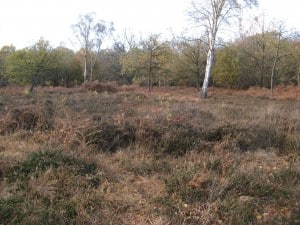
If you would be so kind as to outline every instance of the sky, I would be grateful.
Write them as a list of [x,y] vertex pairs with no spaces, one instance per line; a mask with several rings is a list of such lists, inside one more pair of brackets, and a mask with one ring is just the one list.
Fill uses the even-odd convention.
[[[72,32],[71,25],[77,23],[79,14],[85,14],[91,12],[95,12],[98,18],[106,21],[110,21],[114,23],[115,30],[115,38],[123,33],[125,29],[138,36],[146,36],[152,33],[156,34],[161,33],[165,35],[178,34],[184,31],[184,29],[191,26],[191,22],[186,14],[190,5],[190,0],[0,0],[0,47],[12,44],[18,49],[32,45],[42,37],[46,40],[50,41],[51,46],[55,47],[61,45],[72,48],[71,41],[74,37]],[[299,12],[300,0],[258,0],[260,4],[260,8],[256,10],[256,14],[263,12],[269,20],[285,20],[288,27],[300,31],[300,17]]]

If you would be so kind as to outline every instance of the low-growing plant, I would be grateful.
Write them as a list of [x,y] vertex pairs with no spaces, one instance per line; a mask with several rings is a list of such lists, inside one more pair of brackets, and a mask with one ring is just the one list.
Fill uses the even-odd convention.
[[101,92],[110,92],[114,93],[118,91],[118,87],[116,83],[105,83],[91,82],[87,82],[89,83],[84,83],[83,88],[90,91]]
[[199,142],[199,131],[192,127],[191,125],[187,124],[183,124],[179,123],[181,124],[170,124],[163,134],[159,144],[159,149],[164,153],[170,154],[178,156],[183,155],[187,152],[197,147]]
[[101,122],[98,126],[91,128],[86,131],[85,139],[87,144],[90,145],[95,145],[97,149],[102,151],[105,152],[113,152],[117,150],[119,148],[125,148],[129,146],[131,144],[135,142],[135,133],[136,129],[133,125],[126,123],[124,125],[120,124],[116,124],[112,122]]
[[146,176],[152,175],[155,174],[160,174],[167,173],[171,172],[171,168],[169,164],[166,160],[161,159],[159,160],[152,160],[149,162],[145,161],[141,161],[136,165],[132,165],[132,162],[128,162],[128,164],[131,164],[129,171],[132,171],[135,175]]
[[[204,202],[213,196],[209,193],[214,190],[215,182],[215,178],[213,178],[211,174],[205,175],[200,175],[201,174],[198,170],[196,164],[192,168],[188,169],[184,169],[173,174],[172,176],[165,180],[166,190],[169,196],[177,196],[181,201],[189,204],[196,202]],[[199,174],[200,179],[194,180],[194,178],[198,176],[195,174]]]
[[43,111],[44,123],[42,125],[42,129],[45,130],[49,130],[54,129],[54,124],[55,110],[53,102],[51,100],[47,99],[44,103],[42,111]]
[[0,119],[0,135],[10,134],[17,131],[19,129],[28,130],[32,132],[39,130],[44,131],[53,128],[54,122],[54,111],[53,106],[51,101],[46,101],[44,106],[40,108],[32,105],[26,106],[17,107],[10,110]]
[[80,193],[89,192],[100,185],[102,177],[97,176],[98,167],[97,164],[89,160],[80,158],[64,153],[60,150],[45,150],[34,152],[12,169],[7,175],[7,180],[12,187],[8,198],[0,198],[0,224],[77,224],[84,224],[84,219],[79,216],[79,209],[84,206],[75,201],[74,196]]
[[257,172],[255,177],[254,174],[246,173],[235,173],[231,178],[228,185],[225,190],[225,192],[228,192],[227,195],[230,193],[233,194],[240,196],[242,195],[244,196],[259,197],[263,198],[266,197],[270,197],[274,196],[275,192],[275,188],[272,184],[268,183],[266,178],[258,175],[260,174],[258,173]]
[[256,224],[257,221],[255,215],[255,210],[257,210],[257,206],[254,200],[250,199],[242,200],[244,199],[238,198],[230,198],[225,201],[221,203],[219,210],[219,216],[222,223],[227,224],[237,225],[244,224]]
[[300,169],[292,168],[287,168],[276,172],[273,174],[273,178],[272,180],[278,185],[283,185],[289,187],[289,186],[293,186],[300,185]]
[[78,159],[73,156],[64,154],[61,150],[44,150],[42,151],[34,152],[26,159],[22,162],[15,166],[7,176],[9,181],[13,182],[20,179],[26,180],[33,176],[33,177],[37,177],[40,173],[45,171],[48,169],[56,169],[60,167],[70,167],[75,169],[75,174],[79,175],[94,174],[98,166],[94,163],[88,163],[82,159]]

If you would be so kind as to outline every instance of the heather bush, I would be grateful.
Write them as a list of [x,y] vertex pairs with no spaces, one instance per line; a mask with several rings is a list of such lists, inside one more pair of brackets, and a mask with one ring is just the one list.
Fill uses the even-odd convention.
[[85,140],[88,145],[92,145],[96,146],[97,149],[102,151],[105,152],[113,152],[117,150],[119,148],[125,148],[134,143],[135,139],[135,132],[136,128],[133,125],[126,123],[123,125],[117,124],[110,122],[101,122],[99,125],[91,128],[87,129],[85,136]]

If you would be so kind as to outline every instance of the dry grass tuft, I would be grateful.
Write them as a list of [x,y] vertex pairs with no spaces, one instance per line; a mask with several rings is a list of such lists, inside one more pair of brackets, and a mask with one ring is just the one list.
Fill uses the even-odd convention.
[[7,133],[12,133],[18,130],[27,130],[32,132],[39,130],[48,130],[53,127],[54,119],[54,107],[52,101],[46,101],[42,106],[38,107],[33,105],[25,106],[15,107],[9,110],[4,114],[0,120],[0,134],[3,135]]
[[300,100],[300,88],[297,86],[293,86],[289,85],[291,86],[279,86],[275,87],[273,94],[273,96],[271,96],[271,92],[270,89],[265,88],[251,87],[244,93],[250,96],[261,97],[277,99],[286,100]]
[[115,83],[106,83],[92,82],[88,82],[83,84],[83,88],[90,91],[100,92],[107,92],[114,93],[118,91],[118,85]]

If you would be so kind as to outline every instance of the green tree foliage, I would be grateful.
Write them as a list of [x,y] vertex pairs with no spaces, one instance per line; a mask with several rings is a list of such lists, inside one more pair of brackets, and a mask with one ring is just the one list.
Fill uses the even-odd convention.
[[291,40],[287,37],[283,37],[278,41],[278,30],[271,31],[262,33],[258,33],[252,36],[245,37],[237,42],[238,54],[240,62],[240,79],[242,82],[240,88],[246,88],[251,86],[270,87],[271,85],[271,78],[274,65],[274,61],[277,57],[274,79],[273,81],[274,85],[283,84],[296,83],[297,70],[298,70],[297,54],[294,50],[297,45],[297,42]]
[[161,68],[162,59],[165,52],[165,43],[160,42],[159,39],[159,35],[150,35],[149,38],[141,42],[141,46],[143,51],[144,56],[143,59],[145,60],[144,65],[144,70],[146,71],[147,77],[147,83],[148,89],[150,92],[153,88],[153,86],[154,82],[158,80]]
[[[287,85],[291,84],[300,85],[300,35],[282,30],[277,26],[266,25],[264,21],[258,17],[252,25],[253,30],[249,29],[246,34],[241,34],[240,38],[230,43],[217,44],[217,39],[209,38],[203,32],[200,39],[190,40],[183,38],[171,42],[161,40],[161,35],[151,35],[139,42],[134,35],[125,32],[123,40],[116,41],[112,49],[101,50],[102,41],[113,31],[112,24],[108,24],[103,21],[96,21],[92,13],[81,17],[77,24],[73,28],[81,45],[80,50],[76,52],[64,47],[52,48],[47,40],[41,39],[33,45],[17,51],[14,46],[5,46],[0,49],[0,86],[5,85],[8,81],[24,85],[30,85],[31,92],[36,85],[45,85],[69,87],[83,83],[86,73],[90,73],[89,80],[96,79],[102,82],[109,81],[116,81],[123,84],[138,84],[152,89],[154,85],[172,85],[200,87],[205,82],[205,73],[209,74],[210,67],[212,67],[212,78],[208,81],[220,87],[245,89],[254,86],[265,87],[269,88],[281,84]],[[191,15],[195,19],[205,16],[200,12],[209,13],[205,7],[214,2],[226,4],[220,6],[222,10],[226,9],[234,11],[239,8],[236,1],[205,1],[206,5],[198,4],[194,0],[194,10]],[[219,18],[206,18],[206,22],[220,19],[224,22],[231,19],[222,11]],[[206,93],[202,93],[202,97],[206,97]],[[203,26],[209,28],[208,23]],[[250,4],[257,1],[251,0]]]
[[281,54],[281,58],[280,56],[279,61],[276,69],[275,84],[283,84],[285,85],[290,84],[299,85],[300,83],[300,35],[294,34],[292,34],[288,39],[286,38],[282,40],[281,49],[280,48]]
[[176,63],[176,55],[173,48],[172,47],[169,43],[165,42],[164,43],[162,47],[161,52],[161,53],[159,57],[159,65],[160,65],[157,77],[159,86],[169,86],[172,80],[173,75],[174,77],[174,72],[173,68],[175,63]]
[[31,47],[18,50],[10,54],[6,59],[6,65],[5,76],[11,81],[23,85],[30,85],[30,91],[32,91],[35,86],[39,85],[46,86],[44,85],[60,86],[58,85],[69,87],[75,84],[81,83],[82,79],[80,75],[81,71],[75,53],[71,50],[61,47],[54,49],[50,46],[49,42],[41,39]]
[[239,88],[239,70],[240,62],[238,57],[238,53],[236,47],[233,45],[217,50],[216,55],[216,59],[214,67],[212,73],[214,81],[216,85],[231,88]]
[[271,64],[272,60],[270,40],[271,40],[271,33],[260,33],[252,36],[248,37],[240,43],[245,46],[240,46],[241,53],[240,55],[242,63],[246,63],[247,67],[243,67],[243,72],[250,78],[248,78],[250,82],[247,86],[252,86],[257,85],[263,87],[269,85],[269,81],[268,76],[271,72]]
[[[129,80],[136,83],[143,83],[140,81],[145,79],[145,67],[144,65],[145,63],[144,54],[142,50],[136,47],[135,47],[120,56],[120,63],[122,66],[121,72],[123,76],[127,78],[127,80]],[[140,78],[144,78],[144,79],[142,79]]]
[[171,58],[172,51],[167,43],[159,40],[159,35],[151,35],[146,39],[141,41],[140,44],[132,48],[121,56],[120,61],[122,68],[122,74],[130,74],[130,75],[135,83],[139,83],[141,85],[147,85],[149,91],[151,91],[154,85],[159,85],[162,83],[167,83],[168,78],[170,71],[170,66]]
[[52,59],[52,63],[50,72],[48,77],[47,78],[48,83],[53,86],[62,86],[69,87],[82,83],[83,79],[81,75],[81,68],[78,60],[75,53],[71,50],[67,48],[63,47],[56,47],[51,53]]
[[177,45],[177,55],[175,51],[174,53],[178,56],[176,58],[176,62],[174,65],[174,70],[175,68],[174,74],[177,74],[174,77],[174,85],[196,86],[199,91],[200,87],[203,82],[205,70],[206,60],[207,47],[205,43],[200,40],[195,40],[191,41],[181,40]]
[[8,46],[3,46],[0,51],[0,86],[2,86],[7,84],[7,81],[5,77],[6,65],[6,58],[10,55],[14,53],[16,49],[14,49],[16,48],[12,45]]
[[125,30],[122,37],[117,41],[114,43],[113,47],[114,51],[118,54],[119,60],[119,62],[121,69],[119,76],[119,82],[123,84],[133,84],[133,80],[136,75],[137,71],[133,68],[135,67],[129,65],[133,65],[134,61],[133,62],[134,56],[138,50],[138,42],[135,36],[130,31],[126,30]]
[[119,52],[113,49],[109,49],[107,50],[102,50],[99,54],[97,59],[97,63],[96,65],[94,78],[102,82],[111,81],[117,81],[122,83],[121,80],[122,80],[121,73],[120,55]]
[[33,91],[34,87],[45,80],[45,77],[49,69],[49,64],[51,48],[48,41],[41,39],[31,47],[16,51],[15,53],[10,55],[7,59],[7,69],[6,73],[10,79],[19,83],[26,84],[31,84],[30,91]]

